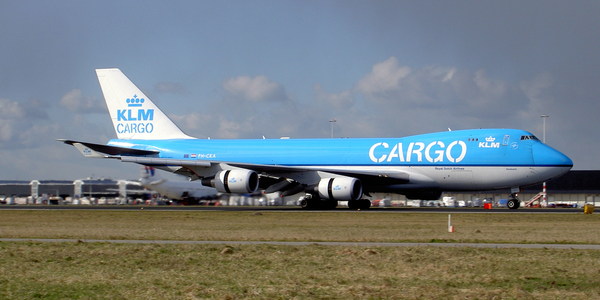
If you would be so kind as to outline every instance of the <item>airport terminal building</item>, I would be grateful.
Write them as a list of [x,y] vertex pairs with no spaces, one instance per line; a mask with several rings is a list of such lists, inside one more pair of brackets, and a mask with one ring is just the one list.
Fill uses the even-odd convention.
[[[83,198],[90,199],[126,199],[129,194],[142,195],[150,193],[145,190],[136,181],[103,179],[83,179],[74,181],[60,180],[42,180],[20,181],[0,181],[0,203],[7,204],[70,204],[75,200]],[[69,202],[64,203],[65,200]]]

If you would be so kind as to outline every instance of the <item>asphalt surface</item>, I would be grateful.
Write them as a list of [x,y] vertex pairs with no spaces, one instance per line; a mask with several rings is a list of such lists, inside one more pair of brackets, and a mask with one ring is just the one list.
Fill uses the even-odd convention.
[[[293,212],[315,212],[321,210],[305,210],[296,206],[156,206],[134,205],[0,205],[0,210],[143,210],[166,211],[270,211]],[[495,208],[491,209],[473,208],[425,207],[387,207],[385,208],[373,207],[363,212],[413,213],[418,212],[436,213],[434,212],[446,213],[450,212],[477,213],[583,213],[583,208],[520,208],[516,210],[512,210],[505,208]],[[329,212],[350,212],[355,211],[344,207],[325,211]]]

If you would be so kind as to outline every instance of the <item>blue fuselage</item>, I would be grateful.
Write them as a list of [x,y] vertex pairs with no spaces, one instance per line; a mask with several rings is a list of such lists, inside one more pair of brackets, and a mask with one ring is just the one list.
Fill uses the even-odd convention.
[[146,150],[159,151],[158,157],[163,158],[187,160],[229,162],[264,165],[316,168],[320,170],[379,170],[405,172],[414,178],[425,177],[424,181],[433,181],[432,185],[448,190],[501,188],[535,183],[564,174],[573,166],[573,161],[560,152],[544,144],[529,132],[515,129],[475,129],[443,132],[396,138],[301,139],[227,140],[180,139],[176,140],[110,140],[109,145]]

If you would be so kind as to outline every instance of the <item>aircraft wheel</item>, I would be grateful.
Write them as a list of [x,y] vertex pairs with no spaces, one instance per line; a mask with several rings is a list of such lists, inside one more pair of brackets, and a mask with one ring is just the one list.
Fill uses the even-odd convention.
[[358,204],[356,203],[360,200],[351,200],[350,202],[349,200],[347,204],[349,209],[353,209],[353,210],[358,208]]
[[308,200],[304,199],[302,199],[302,201],[301,199],[299,203],[301,207],[301,208],[306,209],[307,209],[308,205]]
[[364,199],[360,200],[361,202],[360,209],[369,209],[371,206],[371,204],[370,200]]
[[360,199],[362,200],[356,200],[348,201],[348,207],[351,209],[369,209],[371,205],[371,203],[370,201],[365,199]]
[[510,209],[518,209],[520,206],[520,201],[516,199],[510,199],[507,203],[507,207]]
[[300,203],[301,208],[309,210],[318,209],[322,207],[320,199],[312,194],[308,194],[301,199],[299,205]]
[[300,204],[301,208],[306,209],[314,209],[316,207],[315,202],[314,200],[310,199],[302,199],[300,202]]
[[328,201],[323,201],[321,202],[323,209],[330,210],[335,209],[337,207],[338,203],[338,201],[332,200],[326,200]]

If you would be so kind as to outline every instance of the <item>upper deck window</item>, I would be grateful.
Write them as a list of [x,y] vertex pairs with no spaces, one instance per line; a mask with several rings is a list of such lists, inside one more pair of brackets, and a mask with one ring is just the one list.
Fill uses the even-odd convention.
[[536,140],[540,141],[539,140],[536,136],[532,135],[528,135],[530,136],[521,136],[521,140]]

